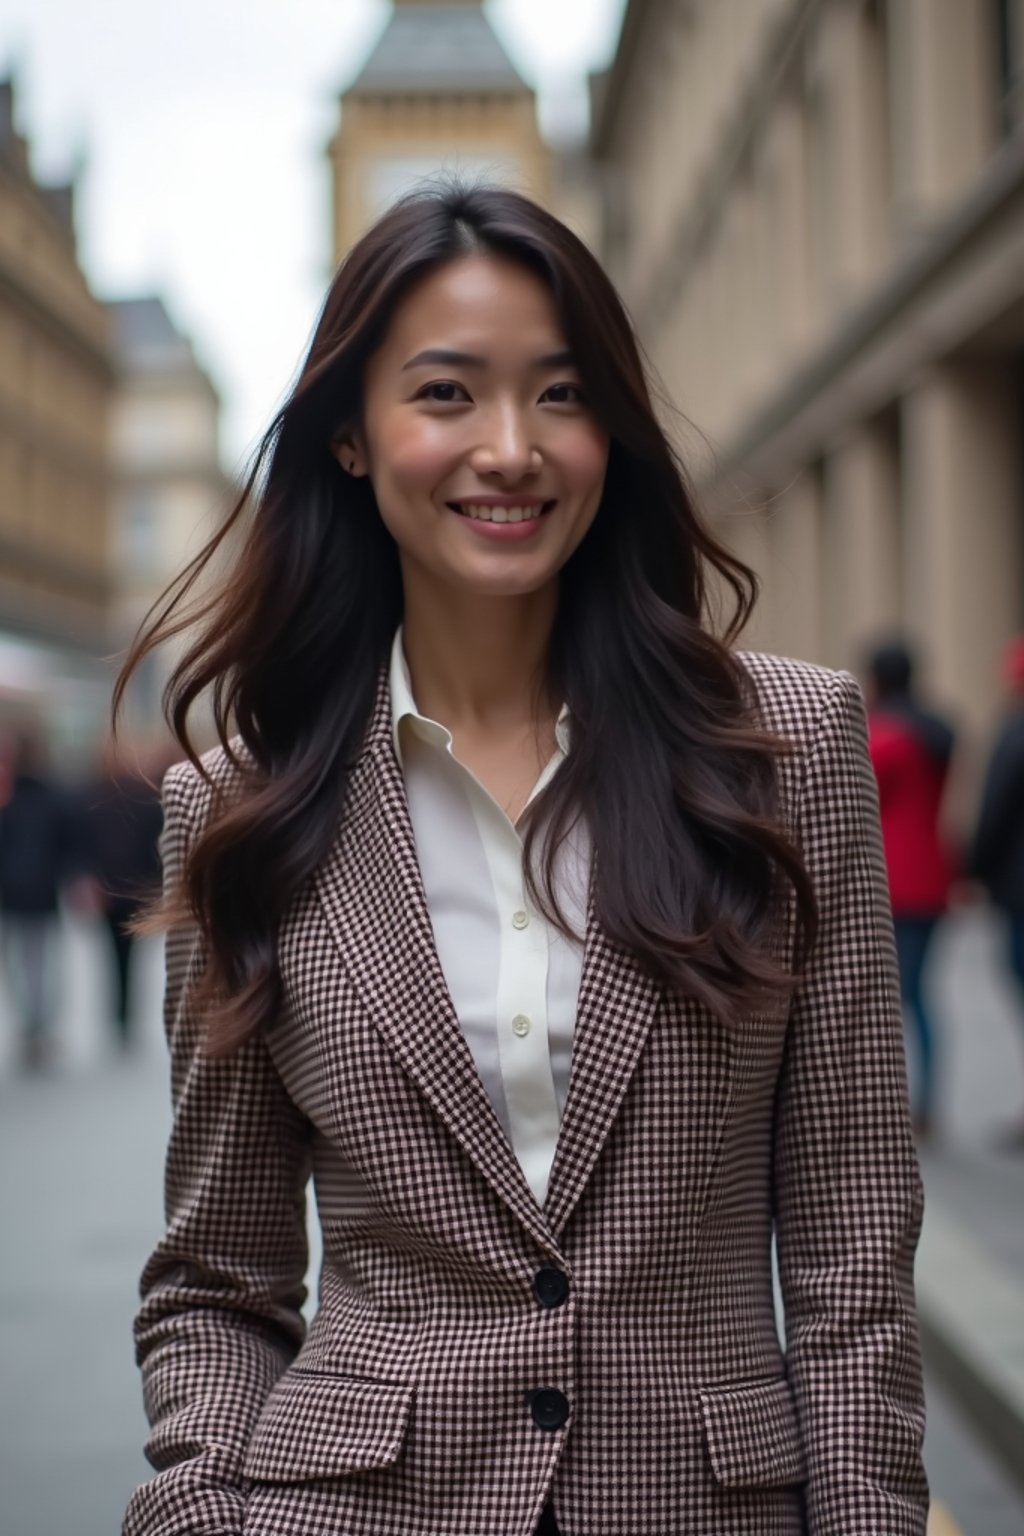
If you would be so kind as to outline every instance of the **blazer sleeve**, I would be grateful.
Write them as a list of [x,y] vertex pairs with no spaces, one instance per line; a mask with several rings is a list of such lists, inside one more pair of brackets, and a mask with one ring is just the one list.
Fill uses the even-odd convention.
[[800,841],[820,906],[820,936],[792,1006],[777,1102],[774,1156],[775,1220],[789,1369],[808,1458],[807,1515],[809,1536],[925,1536],[929,1495],[922,1460],[924,1402],[913,1292],[913,1259],[921,1225],[923,1197],[908,1111],[899,989],[874,777],[869,759],[862,699],[853,677],[834,673],[805,769],[799,812]]
[[[257,1416],[275,1381],[293,1357],[303,1337],[304,1276],[307,1264],[305,1192],[309,1171],[307,1123],[289,1100],[261,1037],[249,1042],[229,1058],[213,1061],[202,1055],[200,1022],[188,996],[188,982],[203,966],[202,944],[194,927],[168,933],[165,1020],[170,1048],[174,1119],[166,1166],[167,1232],[144,1268],[135,1336],[151,1433],[145,1453],[159,1475],[136,1490],[125,1516],[123,1536],[239,1536],[244,1516],[243,1456]],[[177,880],[209,790],[189,765],[179,765],[164,780],[164,829],[161,841],[165,889]]]

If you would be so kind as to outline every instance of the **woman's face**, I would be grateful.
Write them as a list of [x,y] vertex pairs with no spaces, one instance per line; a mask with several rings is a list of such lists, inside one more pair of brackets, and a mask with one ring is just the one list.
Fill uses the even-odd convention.
[[398,306],[385,339],[366,366],[363,418],[359,430],[337,448],[339,461],[354,473],[369,475],[382,519],[398,545],[404,573],[440,586],[496,597],[532,593],[551,583],[589,529],[601,497],[609,450],[608,436],[590,414],[550,291],[527,268],[502,258],[473,254],[447,264],[423,280]]

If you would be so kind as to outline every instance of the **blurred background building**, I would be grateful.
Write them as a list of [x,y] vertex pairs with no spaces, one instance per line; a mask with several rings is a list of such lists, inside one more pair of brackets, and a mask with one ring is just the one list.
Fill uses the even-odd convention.
[[765,591],[753,642],[832,665],[857,666],[865,641],[895,630],[920,643],[933,684],[967,722],[983,726],[993,716],[999,647],[1024,621],[1024,0],[629,0],[617,56],[593,89],[592,151],[602,184],[600,251],[625,297],[669,392],[699,432],[682,431],[701,486],[727,538],[762,575]]
[[[110,621],[115,649],[125,649],[148,609],[215,528],[215,520],[227,507],[230,487],[219,460],[220,397],[208,374],[197,361],[190,340],[175,326],[161,297],[149,296],[112,302],[109,306],[118,383],[112,409],[112,438],[114,469],[115,602]],[[129,706],[132,728],[149,734],[160,728],[162,689],[182,647],[165,646],[160,654],[147,657],[133,683]]]
[[333,202],[333,250],[335,262],[388,206],[419,181],[449,170],[510,185],[544,202],[550,198],[551,156],[538,131],[535,96],[517,72],[484,13],[480,0],[396,0],[392,14],[359,75],[342,95],[340,126],[329,147]]
[[105,708],[110,685],[100,658],[107,647],[113,576],[109,423],[115,387],[108,314],[86,284],[76,253],[73,186],[43,186],[33,177],[27,140],[18,132],[15,83],[11,78],[0,82],[0,728],[30,716],[39,719],[64,746],[73,746],[88,732],[90,719]]
[[[105,304],[91,292],[76,254],[73,185],[42,186],[32,174],[29,143],[18,130],[15,83],[0,81],[0,732],[30,721],[40,724],[66,767],[90,758],[107,731],[110,688],[117,662],[144,613],[224,509],[229,488],[218,459],[220,398],[158,296]],[[159,693],[175,656],[170,652],[144,666],[131,697],[131,727],[148,732],[159,728]]]
[[[669,394],[686,414],[678,433],[720,530],[761,574],[765,592],[748,642],[836,665],[859,667],[866,642],[896,631],[919,643],[935,689],[968,725],[985,729],[995,713],[999,647],[1024,621],[1024,0],[627,0],[617,55],[593,85],[590,153],[544,143],[533,93],[511,62],[480,0],[396,0],[364,65],[342,96],[339,126],[328,148],[333,261],[395,197],[423,178],[452,169],[518,186],[550,205],[596,246],[623,293]],[[94,659],[116,652],[226,499],[218,446],[219,398],[157,296],[104,306],[90,292],[76,259],[70,187],[48,188],[34,180],[9,81],[0,92],[0,696],[43,691],[65,737],[100,709],[96,687],[112,674]],[[141,722],[150,719],[171,658],[143,673],[133,701]]]

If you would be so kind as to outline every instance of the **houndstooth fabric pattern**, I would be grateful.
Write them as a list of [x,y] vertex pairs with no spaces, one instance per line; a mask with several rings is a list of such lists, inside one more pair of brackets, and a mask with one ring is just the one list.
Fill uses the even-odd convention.
[[[136,1334],[157,1475],[133,1496],[125,1536],[531,1536],[548,1497],[566,1536],[924,1536],[923,1403],[911,1279],[922,1196],[909,1125],[891,927],[861,699],[852,678],[793,661],[746,655],[765,724],[794,744],[780,768],[784,815],[803,848],[822,906],[821,942],[793,1001],[725,1029],[692,999],[659,988],[603,937],[590,908],[569,1092],[544,1208],[537,1206],[475,1070],[436,957],[383,687],[330,856],[287,914],[279,942],[287,1004],[269,1031],[224,1063],[202,1058],[186,982],[203,955],[194,933],[170,936],[166,1011],[176,1112],[167,1168],[168,1232],[145,1268]],[[167,878],[174,879],[207,810],[209,791],[186,765],[165,780]],[[307,1336],[300,1315],[305,1264],[304,1192],[312,1173],[325,1248],[318,1309]],[[773,1313],[770,1245],[777,1238],[788,1348],[781,1350]],[[539,1269],[559,1269],[568,1282],[561,1305],[542,1305],[532,1285]],[[781,954],[793,945],[792,909],[777,936]]]

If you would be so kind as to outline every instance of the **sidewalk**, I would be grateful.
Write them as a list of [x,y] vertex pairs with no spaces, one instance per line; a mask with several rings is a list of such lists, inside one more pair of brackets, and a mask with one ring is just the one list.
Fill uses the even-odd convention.
[[939,1074],[945,1086],[938,1136],[921,1152],[927,1207],[916,1269],[918,1306],[926,1358],[974,1420],[981,1435],[1024,1487],[1024,1152],[999,1152],[992,1146],[999,1132],[1015,1119],[1024,1119],[1024,1022],[1017,1017],[1015,999],[998,966],[999,933],[989,914],[979,911],[954,918],[939,944],[932,973],[932,992],[943,1051]]
[[148,940],[140,957],[141,1036],[137,1052],[119,1060],[108,1021],[112,978],[99,932],[83,922],[69,922],[64,935],[59,1065],[34,1079],[14,1072],[14,1031],[6,991],[0,986],[0,1299],[0,1527],[3,1536],[115,1536],[132,1487],[151,1474],[142,1454],[146,1424],[131,1335],[141,1263],[160,1235],[163,1162],[170,1115],[166,1065],[160,1025],[161,945]]

